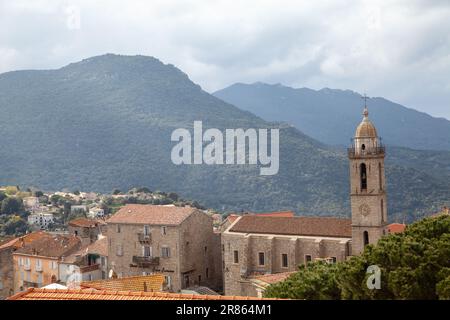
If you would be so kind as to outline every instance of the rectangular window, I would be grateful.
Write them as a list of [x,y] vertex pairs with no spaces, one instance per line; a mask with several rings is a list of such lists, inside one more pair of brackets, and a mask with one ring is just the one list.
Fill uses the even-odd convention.
[[106,266],[106,261],[105,257],[101,257],[101,264],[102,266]]
[[171,287],[171,276],[165,276],[165,281],[166,287],[170,289]]
[[150,234],[150,227],[147,225],[145,225],[144,228],[144,235],[147,236]]
[[282,254],[282,267],[284,268],[288,268],[288,255],[286,254]]
[[166,226],[162,226],[161,229],[161,233],[162,235],[166,235],[167,234],[167,230]]
[[42,273],[40,273],[38,274],[38,278],[37,282],[39,287],[42,286],[43,282],[43,277]]
[[234,252],[234,263],[239,263],[239,253],[236,249]]
[[307,263],[312,261],[312,256],[310,255],[305,255],[305,262]]
[[337,262],[337,258],[336,257],[332,257],[332,262],[335,263]]
[[206,268],[205,273],[207,280],[209,277],[209,270],[210,269]]
[[117,245],[116,251],[116,255],[118,256],[122,256],[123,254],[123,247],[120,243],[119,245]]
[[41,267],[42,264],[40,259],[37,259],[36,261],[36,265],[37,267]]
[[161,256],[164,258],[169,258],[170,256],[170,248],[168,247],[162,247],[161,250]]
[[56,261],[52,261],[51,264],[52,264],[51,268],[54,270],[57,269],[57,262]]
[[265,264],[265,256],[264,252],[259,252],[258,255],[258,261],[260,266],[264,266]]
[[121,227],[119,223],[118,225],[117,223],[116,228],[117,233],[121,233]]
[[150,257],[152,256],[151,251],[151,247],[149,246],[143,246],[143,256],[146,257]]

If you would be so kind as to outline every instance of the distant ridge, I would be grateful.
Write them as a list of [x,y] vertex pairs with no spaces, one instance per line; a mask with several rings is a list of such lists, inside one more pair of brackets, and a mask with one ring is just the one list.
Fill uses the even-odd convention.
[[[348,145],[350,137],[354,136],[354,129],[361,119],[362,96],[354,91],[325,88],[318,90],[314,90],[306,88],[293,88],[277,84],[272,85],[260,82],[252,84],[237,83],[213,93],[217,97],[240,108],[251,112],[268,121],[285,121],[293,125],[306,134],[324,143],[334,145]],[[377,128],[386,144],[424,150],[441,150],[450,151],[450,121],[443,118],[436,118],[424,113],[400,105],[380,97],[373,97],[368,100],[371,119],[377,124]]]

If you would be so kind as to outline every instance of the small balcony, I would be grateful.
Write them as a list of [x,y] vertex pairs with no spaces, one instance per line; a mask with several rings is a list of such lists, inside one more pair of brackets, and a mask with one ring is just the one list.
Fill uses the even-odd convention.
[[151,234],[139,233],[138,234],[138,241],[143,244],[150,244],[151,242]]
[[23,286],[27,288],[38,288],[39,286],[39,284],[34,282],[29,281],[25,281],[24,279],[23,284]]
[[133,258],[132,262],[139,267],[145,268],[159,265],[159,257],[138,256],[133,256]]
[[35,267],[35,271],[38,272],[42,272],[43,270],[42,265],[36,265]]
[[86,273],[98,270],[100,269],[100,265],[98,264],[92,264],[94,265],[84,266],[85,267],[80,267],[80,273]]
[[30,271],[31,269],[31,265],[23,265],[23,269],[26,271]]

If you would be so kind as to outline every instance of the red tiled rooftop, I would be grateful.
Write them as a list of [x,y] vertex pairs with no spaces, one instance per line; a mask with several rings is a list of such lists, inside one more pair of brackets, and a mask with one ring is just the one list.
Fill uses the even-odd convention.
[[139,224],[168,225],[178,225],[180,224],[197,209],[189,206],[183,207],[172,206],[156,205],[127,204],[127,205],[123,207],[116,213],[106,221],[110,223]]
[[295,215],[296,214],[292,211],[278,211],[280,212],[275,212],[257,213],[250,213],[253,215],[271,217],[294,217]]
[[389,225],[388,226],[388,233],[401,233],[405,231],[406,225],[404,224],[397,223],[393,223]]
[[351,219],[344,219],[328,217],[269,217],[254,215],[245,215],[240,218],[232,227],[229,231],[232,232],[249,233],[272,234],[286,235],[309,236],[340,237],[351,238]]
[[100,290],[107,290],[130,291],[143,291],[151,292],[162,291],[165,278],[164,274],[152,274],[154,275],[140,276],[134,276],[121,278],[100,280],[82,282],[81,285],[82,288],[90,288]]
[[70,254],[80,249],[81,245],[81,240],[77,237],[73,236],[61,235],[44,234],[43,236],[25,245],[21,248],[16,251],[15,254],[36,255],[48,257],[55,257],[59,258]]
[[79,219],[75,219],[68,222],[69,226],[77,227],[81,227],[90,228],[98,226],[100,224],[104,224],[104,222],[99,220],[90,219],[84,218],[77,218]]
[[256,280],[258,280],[268,284],[274,284],[283,281],[289,277],[291,275],[295,273],[295,271],[290,271],[292,272],[288,272],[269,274],[254,276],[252,276],[251,279]]
[[39,232],[35,232],[19,237],[13,239],[3,243],[0,247],[0,250],[11,247],[15,248],[13,249],[18,249],[31,242],[38,239],[46,236],[47,234],[46,233],[42,231],[37,231]]
[[108,256],[108,242],[107,237],[103,237],[103,238],[97,240],[93,243],[88,246],[87,249],[87,253],[92,254],[97,254],[103,256]]
[[8,300],[267,300],[262,298],[235,296],[205,295],[184,294],[159,292],[144,292],[122,291],[106,290],[84,289],[75,290],[71,289],[47,289],[29,288],[29,289],[8,298]]

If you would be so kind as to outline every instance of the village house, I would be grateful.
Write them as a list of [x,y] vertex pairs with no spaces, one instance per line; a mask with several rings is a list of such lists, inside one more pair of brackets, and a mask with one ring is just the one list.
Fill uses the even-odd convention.
[[205,213],[195,208],[157,205],[141,205],[129,204],[122,208],[108,220],[109,262],[111,270],[120,277],[158,273],[165,274],[167,287],[172,291],[178,292],[182,289],[195,285],[207,286],[215,289],[220,288],[222,283],[220,261],[220,235],[213,232],[213,225],[212,218]]
[[68,230],[69,234],[79,237],[82,241],[82,245],[87,245],[94,242],[98,240],[100,234],[106,235],[107,231],[107,226],[105,222],[101,220],[97,220],[84,218],[80,218],[69,221],[68,226]]
[[27,197],[23,198],[23,203],[25,210],[32,212],[38,211],[40,207],[39,199],[38,197],[30,196],[32,197]]
[[78,286],[82,281],[90,281],[106,279],[108,275],[107,269],[108,247],[107,249],[108,243],[106,236],[101,236],[100,239],[88,245],[83,247],[74,253],[66,257],[63,257],[59,264],[59,275],[60,283],[67,285],[69,287],[72,285]]
[[46,230],[53,222],[54,224],[54,215],[51,213],[46,213],[40,212],[38,213],[33,213],[29,215],[27,219],[29,224],[38,228],[42,230]]
[[81,248],[81,241],[78,237],[62,235],[55,235],[44,233],[37,239],[25,245],[13,253],[14,281],[14,292],[19,292],[31,287],[41,287],[59,281],[59,264],[63,259]]
[[88,218],[94,219],[97,218],[103,218],[105,215],[105,210],[102,208],[96,207],[92,207],[94,208],[90,208],[88,213],[87,214]]
[[0,300],[6,298],[14,293],[14,284],[15,276],[14,272],[13,253],[17,250],[21,248],[25,245],[39,238],[45,234],[42,232],[34,232],[21,237],[15,238],[5,242],[0,245]]

